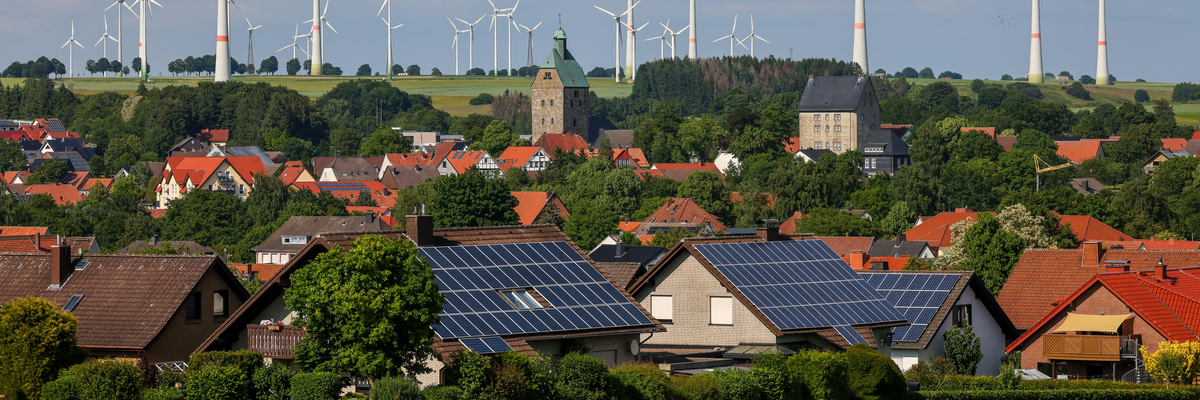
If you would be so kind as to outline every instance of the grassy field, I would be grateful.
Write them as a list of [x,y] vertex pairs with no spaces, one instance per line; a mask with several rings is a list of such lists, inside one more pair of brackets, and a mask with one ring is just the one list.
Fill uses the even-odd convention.
[[[481,93],[501,94],[507,90],[529,94],[531,78],[523,77],[484,77],[448,76],[434,77],[425,76],[421,77],[396,77],[392,82],[393,86],[411,93],[430,95],[434,101],[434,106],[453,115],[466,115],[472,113],[486,113],[489,106],[470,106],[467,101]],[[234,77],[234,81],[249,82],[261,82],[288,87],[313,98],[323,95],[339,83],[354,79],[365,79],[360,77],[327,77],[281,76],[256,76],[252,77]],[[131,94],[137,89],[138,83],[135,79],[99,78],[64,78],[60,80],[76,93],[86,95],[109,91]],[[632,84],[616,83],[611,79],[589,79],[590,89],[599,96],[608,98],[629,96],[632,91]],[[148,88],[182,85],[195,86],[200,82],[211,81],[212,77],[154,77],[152,83],[147,84]],[[1,78],[0,83],[7,85],[16,85],[24,80],[16,78]]]
[[[1133,100],[1135,92],[1140,89],[1146,90],[1152,100],[1163,98],[1170,100],[1175,84],[1171,83],[1121,82],[1111,86],[1105,86],[1085,85],[1084,87],[1091,93],[1092,101],[1081,100],[1066,94],[1063,89],[1074,82],[1049,82],[1042,84],[1038,84],[1047,101],[1057,102],[1066,104],[1072,108],[1089,108],[1100,102],[1118,103]],[[970,90],[971,80],[951,80],[950,83],[955,86],[961,95],[977,98],[977,95]],[[927,84],[939,80],[933,79],[909,79],[911,83]],[[1015,83],[1011,81],[994,81],[988,80],[984,83],[1005,85]]]

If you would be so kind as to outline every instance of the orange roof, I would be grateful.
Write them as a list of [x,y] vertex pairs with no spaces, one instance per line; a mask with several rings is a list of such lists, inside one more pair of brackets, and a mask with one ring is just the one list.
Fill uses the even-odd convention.
[[800,144],[798,137],[789,137],[784,143],[785,151],[790,154],[794,154],[803,149],[803,148]]
[[779,225],[780,233],[787,234],[793,234],[796,232],[798,225],[798,221],[806,216],[799,212],[794,212],[792,216]]
[[199,134],[196,135],[196,138],[202,141],[219,142],[229,142],[229,130],[202,129]]
[[833,236],[832,236],[818,236],[816,238],[824,242],[837,254],[841,257],[849,257],[853,252],[858,251],[864,254],[867,254],[874,242],[874,237]]
[[41,253],[47,253],[48,251],[41,249],[36,245],[32,236],[5,236],[0,238],[0,253],[24,253],[28,254]]
[[154,218],[164,218],[167,211],[167,209],[150,209],[152,210],[148,210],[151,217]]
[[930,247],[939,247],[952,245],[951,240],[951,232],[950,227],[955,223],[971,218],[978,220],[978,213],[972,211],[968,209],[960,209],[953,212],[944,212],[930,218],[906,232],[906,240],[915,241],[926,241]]
[[41,235],[49,235],[49,227],[34,227],[12,226],[0,226],[0,237],[5,236],[18,236]]
[[962,127],[961,132],[979,131],[989,136],[994,138],[996,135],[996,127]]
[[5,171],[3,177],[5,184],[12,184],[13,181],[19,178],[23,181],[33,174],[28,171]]
[[486,151],[454,151],[447,155],[446,159],[451,165],[457,173],[464,173],[477,164],[486,155],[488,155]]
[[506,170],[513,167],[520,168],[525,167],[528,162],[542,150],[539,146],[512,146],[505,149],[505,150],[496,161],[502,170]]
[[1091,241],[1117,241],[1134,240],[1131,236],[1123,233],[1092,217],[1084,215],[1059,215],[1061,225],[1070,224],[1072,229],[1078,240],[1082,242]]
[[272,279],[276,273],[281,270],[285,266],[282,264],[229,264],[229,267],[241,275],[252,274],[257,274],[259,280],[268,281]]
[[[228,163],[239,176],[248,184],[254,184],[253,175],[267,173],[260,157],[168,157],[166,161],[172,172],[177,172],[174,177],[178,183],[185,183],[185,179],[190,178],[195,186],[207,181],[223,163]],[[165,172],[163,178],[170,178]]]
[[[650,166],[644,154],[640,148],[614,148],[612,151],[612,160],[629,160],[630,165],[637,168],[644,168]],[[599,149],[587,149],[584,154],[586,158],[590,159],[599,155]]]
[[303,166],[286,166],[280,174],[280,178],[284,184],[290,184],[307,175],[311,179],[316,180]]
[[1095,158],[1102,155],[1101,142],[1094,140],[1081,140],[1077,141],[1056,141],[1059,148],[1057,154],[1061,157],[1065,158],[1076,164],[1079,164],[1089,159]]
[[550,203],[554,202],[560,214],[567,218],[571,214],[566,210],[564,206],[553,192],[511,192],[512,195],[518,199],[518,205],[513,209],[519,216],[521,225],[528,225],[533,224]]
[[1161,149],[1165,149],[1175,151],[1184,151],[1187,145],[1188,140],[1180,138],[1164,138],[1159,140],[1161,140],[1163,145]]
[[641,168],[645,168],[650,166],[648,159],[641,148],[627,148],[623,150],[629,155],[629,156],[632,161],[636,167]]
[[396,153],[394,154],[386,154],[386,158],[392,166],[423,166],[436,165],[438,161],[434,154],[422,153]]
[[50,196],[59,206],[64,205],[73,204],[83,199],[83,195],[74,185],[56,184],[41,184],[37,185],[28,185],[25,193],[33,195],[44,194]]
[[90,190],[94,185],[98,183],[107,189],[111,189],[114,179],[108,178],[90,178],[85,183],[80,189]]
[[1200,131],[1195,131],[1193,135],[1192,140],[1200,140]]
[[76,132],[58,132],[46,131],[42,140],[49,139],[56,139],[56,140],[68,138],[80,138],[79,134]]
[[717,217],[706,211],[696,204],[689,198],[671,198],[654,213],[642,222],[645,223],[683,223],[695,225],[700,224],[709,223],[713,232],[724,231],[728,228],[721,223]]
[[545,134],[533,145],[546,149],[547,154],[553,154],[557,148],[567,151],[587,150],[589,146],[586,140],[575,134]]
[[[758,193],[758,199],[764,201],[766,206],[773,208],[778,196],[774,194],[768,193]],[[736,203],[743,200],[743,195],[739,192],[731,192],[731,203]]]
[[357,200],[359,193],[363,190],[368,190],[378,206],[385,207],[391,207],[395,201],[394,194],[389,190],[379,181],[340,181],[338,182],[295,182],[290,185],[300,189],[311,191],[318,195],[322,192],[328,192],[337,198],[353,202]]
[[888,271],[896,271],[903,270],[908,263],[908,259],[904,257],[869,257],[864,254],[863,263],[862,265],[855,265],[852,259],[849,255],[841,257],[841,258],[850,265],[852,269],[859,270],[869,270],[871,263],[880,262],[886,262]]
[[637,229],[637,227],[641,225],[641,222],[629,221],[623,221],[619,223],[619,230],[627,232],[631,232]]

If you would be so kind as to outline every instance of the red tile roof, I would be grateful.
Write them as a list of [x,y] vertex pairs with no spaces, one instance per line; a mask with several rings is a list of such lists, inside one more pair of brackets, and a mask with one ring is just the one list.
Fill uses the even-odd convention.
[[994,138],[996,137],[996,127],[962,127],[960,132],[978,131],[987,135]]
[[855,251],[859,251],[865,255],[869,252],[870,248],[874,242],[875,237],[834,236],[818,236],[816,238],[826,243],[835,253],[844,258],[848,257]]
[[40,235],[49,235],[49,227],[35,227],[13,226],[0,226],[0,237],[5,236],[17,236]]
[[410,166],[424,166],[435,165],[441,160],[433,154],[425,153],[396,153],[394,154],[388,154],[385,156],[389,163],[393,166],[407,165]]
[[1006,151],[1011,151],[1014,145],[1017,138],[1016,136],[997,136],[996,139],[998,144]]
[[107,178],[91,178],[86,181],[83,186],[80,187],[80,189],[89,190],[96,184],[100,184],[107,189],[111,189],[115,179]]
[[279,176],[284,184],[291,184],[295,182],[306,175],[315,181],[315,178],[302,166],[286,166]]
[[446,159],[451,165],[457,173],[461,174],[466,172],[471,168],[476,166],[481,159],[488,154],[486,151],[454,151],[447,155]]
[[1162,256],[1164,264],[1173,267],[1187,267],[1200,266],[1200,250],[1099,250],[1098,243],[1094,248],[1086,243],[1079,249],[1027,249],[1014,267],[1004,287],[997,297],[998,301],[1018,329],[1028,329],[1034,325],[1054,307],[1052,303],[1058,302],[1099,273],[1105,272],[1107,261],[1128,261],[1132,271],[1151,269]]
[[511,192],[512,195],[517,198],[518,204],[514,209],[519,216],[521,225],[529,225],[533,224],[550,203],[554,202],[560,214],[565,218],[569,218],[570,214],[565,208],[561,201],[553,192]]
[[589,146],[586,140],[575,134],[545,134],[533,145],[543,148],[551,156],[558,148],[566,151],[572,151],[587,150]]
[[1165,149],[1175,151],[1182,151],[1186,148],[1188,140],[1180,138],[1165,138],[1161,139],[1162,143],[1162,149]]
[[149,213],[152,218],[164,218],[167,211],[167,209],[151,209],[147,211],[149,212]]
[[262,281],[267,281],[273,278],[276,273],[281,270],[284,266],[283,264],[230,264],[229,267],[240,275],[257,274],[257,278]]
[[694,225],[709,223],[714,232],[724,231],[728,228],[721,223],[717,217],[706,211],[696,204],[689,198],[671,198],[654,213],[642,222],[645,223],[684,223]]
[[507,148],[496,160],[501,169],[506,172],[510,168],[524,168],[528,162],[542,150],[539,146],[512,146]]
[[[223,163],[228,163],[239,176],[248,184],[254,184],[253,174],[265,174],[266,170],[260,157],[168,157],[166,161],[171,169],[170,173],[174,176],[177,182],[181,184],[185,183],[185,179],[191,179],[193,184],[198,186],[209,179]],[[168,172],[164,172],[163,178],[169,178]]]
[[318,195],[323,191],[328,192],[338,198],[353,202],[357,200],[359,194],[363,189],[368,190],[378,206],[389,207],[394,203],[394,193],[389,190],[379,181],[344,181],[335,183],[343,184],[339,186],[331,185],[327,185],[334,182],[294,182],[291,186],[301,189],[310,191]]
[[40,139],[36,136],[34,136],[29,130],[19,129],[21,130],[7,131],[0,131],[0,139],[2,139],[17,142],[23,140],[35,141]]
[[48,252],[47,250],[39,247],[35,241],[33,236],[2,236],[0,239],[0,253],[44,254]]
[[393,227],[397,227],[397,221],[391,214],[391,207],[379,206],[372,207],[366,206],[347,206],[346,209],[348,213],[352,214],[356,212],[360,212],[365,214],[368,212],[374,212],[377,218],[378,218],[389,226]]
[[1172,239],[1162,240],[1153,239],[1141,241],[1143,246],[1148,250],[1194,250],[1200,248],[1200,241],[1188,241]]
[[619,230],[626,232],[631,232],[637,229],[643,222],[637,221],[623,221],[619,223]]
[[26,193],[33,195],[44,194],[49,196],[59,205],[63,205],[74,204],[84,198],[83,194],[73,185],[57,184],[40,184],[36,185],[30,185],[26,187]]
[[794,234],[798,226],[798,220],[803,218],[806,216],[799,212],[794,212],[792,216],[780,224],[779,228],[781,233],[786,234]]
[[794,154],[799,151],[803,149],[803,146],[801,146],[798,137],[792,137],[787,139],[784,143],[785,151],[790,154]]
[[954,224],[970,218],[978,220],[978,213],[972,211],[968,209],[960,209],[953,212],[944,212],[927,219],[920,224],[914,227],[905,233],[907,240],[922,241],[927,242],[929,246],[934,247],[951,246],[951,232],[950,227]]
[[1060,220],[1060,224],[1064,225],[1069,223],[1078,240],[1082,242],[1089,241],[1117,241],[1134,240],[1131,236],[1123,233],[1100,221],[1090,216],[1082,215],[1059,215]]
[[219,142],[229,142],[229,130],[202,129],[196,136],[196,138],[202,141]]
[[1102,156],[1101,142],[1097,141],[1089,141],[1081,140],[1079,141],[1057,141],[1058,148],[1057,155],[1067,159],[1076,164],[1079,164],[1089,159],[1096,158]]

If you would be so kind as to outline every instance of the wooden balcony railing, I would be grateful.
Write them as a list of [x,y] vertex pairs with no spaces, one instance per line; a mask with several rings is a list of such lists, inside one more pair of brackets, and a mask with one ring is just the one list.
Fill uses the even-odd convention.
[[1122,337],[1113,335],[1082,335],[1048,334],[1043,336],[1043,356],[1049,360],[1076,361],[1109,361],[1114,362],[1121,361],[1123,353],[1122,342]]
[[261,353],[264,358],[291,359],[293,350],[299,343],[304,333],[304,329],[299,327],[285,325],[285,326],[272,327],[267,325],[247,325],[248,350]]

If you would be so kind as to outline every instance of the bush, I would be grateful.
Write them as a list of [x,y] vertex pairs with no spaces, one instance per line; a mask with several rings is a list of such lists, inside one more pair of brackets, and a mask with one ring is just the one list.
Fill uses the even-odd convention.
[[1082,100],[1092,100],[1090,96],[1090,92],[1086,90],[1080,82],[1075,82],[1068,86],[1063,88],[1067,94]]
[[1143,347],[1139,350],[1145,360],[1147,371],[1151,377],[1158,381],[1173,383],[1192,383],[1200,372],[1200,342],[1176,342],[1171,341],[1161,343],[1158,350],[1151,354]]
[[462,390],[455,386],[439,385],[441,386],[432,386],[425,389],[422,393],[425,400],[460,400],[462,395]]
[[309,373],[298,373],[293,376],[291,381],[290,396],[292,400],[325,400],[340,398],[341,389],[347,385],[346,380],[338,374],[329,372],[313,372]]
[[198,369],[189,368],[189,372],[186,381],[186,395],[187,399],[204,400],[237,400],[248,399],[248,380],[239,368],[232,366],[223,366],[209,365]]
[[[254,377],[258,370],[264,366],[264,360],[260,353],[243,350],[237,351],[214,351],[201,353],[193,355],[188,364],[190,370],[201,370],[211,366],[220,366],[237,368],[242,374],[244,380],[244,384],[247,388],[254,389],[250,380]],[[247,398],[254,398],[258,396],[252,391],[246,392]]]
[[120,361],[93,361],[73,366],[64,373],[74,384],[79,400],[137,399],[142,388],[143,376],[138,367],[131,363]]
[[375,400],[422,400],[422,395],[417,383],[412,379],[400,377],[386,377],[373,382],[370,392],[370,399]]
[[944,358],[936,357],[931,357],[930,363],[924,360],[920,360],[905,373],[905,379],[909,382],[918,382],[923,390],[939,390],[949,377],[956,374],[954,365]]
[[477,96],[469,100],[469,104],[474,106],[481,105],[491,105],[494,101],[494,96],[490,94],[486,93],[482,93]]
[[1086,85],[1094,85],[1096,82],[1095,78],[1085,74],[1086,75],[1081,76],[1080,81],[1081,84]]
[[15,299],[0,305],[0,395],[5,395],[9,398],[38,398],[42,387],[57,377],[62,369],[83,361],[87,351],[76,345],[77,321],[73,315],[63,311],[45,299],[31,297],[22,299]]
[[767,400],[761,387],[753,376],[750,370],[735,368],[711,371],[693,377],[692,379],[712,380],[728,400]]
[[1034,391],[1022,390],[921,392],[908,398],[916,400],[1136,400],[1171,400],[1194,399],[1200,396],[1200,391],[1193,389],[1169,389],[1147,390],[1042,390]]
[[860,343],[852,346],[846,351],[845,356],[848,366],[848,375],[851,389],[861,400],[903,400],[907,394],[907,390],[903,375],[896,364],[888,357],[881,354],[867,345]]
[[815,400],[838,400],[850,397],[850,389],[848,385],[848,367],[846,359],[842,354],[820,351],[810,351],[808,352],[798,353],[789,358],[787,363],[789,372],[793,377],[805,386],[809,395]]
[[1006,389],[1016,389],[1020,384],[1022,380],[1022,376],[1016,370],[1021,368],[1022,360],[1022,352],[1018,350],[1006,354],[1002,359],[1000,367],[1001,372],[999,377],[1005,388]]
[[666,400],[670,392],[670,380],[665,373],[652,363],[645,362],[641,363],[629,363],[621,365],[614,369],[609,373],[615,380],[619,389],[614,390],[614,394],[620,398],[634,400]]
[[143,390],[139,399],[142,400],[183,400],[184,398],[183,394],[171,387],[161,387],[159,388],[155,388]]
[[671,377],[671,388],[672,398],[680,400],[726,400],[727,398],[714,380],[706,379],[679,377]]
[[1134,100],[1139,103],[1144,103],[1150,101],[1150,97],[1147,91],[1140,89],[1135,92],[1134,96]]
[[754,367],[751,371],[751,375],[762,389],[764,396],[768,399],[797,399],[802,397],[807,391],[801,383],[792,377],[787,367],[787,356],[777,352],[761,354],[754,359]]
[[484,388],[482,397],[490,399],[506,399],[519,400],[526,399],[529,393],[529,383],[528,378],[524,369],[514,365],[499,364],[492,373],[493,377],[491,384]]
[[560,385],[591,391],[603,391],[608,377],[608,367],[604,361],[593,356],[575,353],[571,353],[562,358],[559,362],[557,370],[557,377]]
[[968,325],[962,328],[956,327],[950,328],[943,334],[946,359],[950,361],[958,372],[967,375],[974,375],[978,365],[983,356],[981,349],[981,343],[979,338],[975,335],[971,326]]
[[48,383],[41,388],[40,397],[43,400],[78,400],[79,396],[73,378],[65,376]]
[[264,368],[259,369],[252,378],[252,384],[258,399],[265,400],[280,400],[288,398],[291,382],[294,372],[288,367],[280,363],[274,363]]
[[447,373],[447,383],[457,386],[463,392],[465,397],[472,398],[479,397],[484,389],[489,386],[490,377],[486,359],[477,353],[467,350],[462,350],[453,354]]

